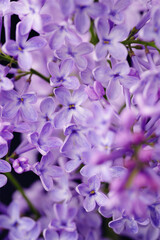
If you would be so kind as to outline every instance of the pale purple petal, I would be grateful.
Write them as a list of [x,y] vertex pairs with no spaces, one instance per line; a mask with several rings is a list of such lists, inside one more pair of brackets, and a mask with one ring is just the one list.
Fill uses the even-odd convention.
[[60,236],[60,240],[78,240],[78,235],[76,231],[72,232],[64,231],[63,230]]
[[0,158],[4,157],[8,152],[8,145],[6,140],[0,136]]
[[99,60],[102,59],[104,59],[106,56],[108,52],[108,46],[107,45],[102,43],[103,42],[100,42],[96,45],[95,49],[96,55]]
[[31,68],[32,64],[32,58],[31,54],[26,51],[22,51],[24,52],[19,52],[18,59],[18,63],[20,67],[24,70],[27,70]]
[[19,227],[24,228],[26,229],[27,227],[27,231],[29,231],[34,227],[35,223],[36,222],[32,219],[28,217],[24,217],[20,218],[21,219],[17,222],[22,226]]
[[9,163],[4,160],[0,160],[0,172],[3,173],[7,172],[11,172],[11,167]]
[[81,56],[75,56],[75,60],[76,64],[80,71],[81,70],[82,71],[86,69],[87,67],[87,61],[85,57]]
[[76,51],[78,55],[84,55],[88,54],[92,52],[94,47],[93,46],[91,43],[84,42],[80,44],[76,47],[75,46],[75,51]]
[[90,6],[87,8],[87,12],[90,17],[94,19],[101,16],[104,12],[104,5],[103,5],[100,3],[94,2],[96,3],[94,3]]
[[76,109],[75,113],[74,111],[73,114],[74,120],[83,125],[84,124],[85,124],[87,120],[93,116],[92,112],[90,110],[82,108],[83,107],[77,106]]
[[65,34],[66,35],[64,30],[58,29],[58,30],[54,32],[49,42],[49,45],[51,49],[56,50],[60,48],[64,42],[65,38]]
[[99,177],[95,175],[96,176],[94,176],[90,178],[89,178],[88,182],[90,190],[93,190],[98,191],[100,187],[100,181]]
[[61,75],[66,76],[67,76],[71,73],[73,66],[73,60],[69,59],[67,59],[63,61],[62,62],[60,67],[60,71]]
[[62,128],[66,126],[66,125],[70,123],[72,116],[72,112],[67,109],[63,109],[59,111],[56,115],[54,119],[54,124],[56,128]]
[[65,164],[65,168],[66,172],[70,173],[71,172],[78,168],[82,162],[78,159],[74,159],[76,160],[70,160]]
[[26,42],[25,46],[25,50],[27,51],[31,51],[38,50],[46,46],[47,42],[45,39],[39,36],[35,37],[33,37]]
[[44,230],[44,235],[43,233],[45,240],[54,240],[52,239],[56,240],[59,240],[59,236],[57,232],[53,229],[48,229],[50,228]]
[[63,84],[63,86],[68,89],[72,89],[75,90],[79,88],[80,86],[80,84],[78,78],[75,76],[70,76],[69,78],[68,76],[66,80]]
[[118,80],[113,80],[115,79],[111,80],[107,88],[106,92],[107,96],[110,100],[114,100],[116,99],[121,95],[122,91],[122,86],[120,84]]
[[96,201],[99,206],[104,206],[105,205],[107,200],[107,196],[103,193],[99,192],[97,192],[95,198]]
[[43,186],[46,191],[51,191],[53,188],[54,187],[53,182],[53,178],[50,176],[46,175],[42,174],[44,175],[40,175],[40,178]]
[[87,196],[84,200],[83,205],[86,211],[89,212],[94,210],[96,206],[96,204],[94,196],[89,197],[91,196]]
[[84,196],[88,196],[89,192],[89,190],[88,185],[87,185],[83,183],[81,184],[76,187],[76,191],[81,195]]
[[120,60],[126,60],[128,53],[127,49],[126,48],[123,44],[119,43],[115,43],[115,45],[114,43],[110,49],[109,47],[109,52],[115,59]]
[[130,68],[127,62],[128,61],[124,61],[124,62],[119,63],[115,65],[114,65],[112,69],[115,74],[117,74],[117,73],[121,75],[125,75],[129,74],[130,70]]
[[3,46],[4,50],[5,49],[7,53],[8,54],[12,56],[17,56],[19,52],[17,43],[13,40],[8,40]]
[[14,86],[11,80],[5,77],[3,77],[0,82],[0,91],[1,89],[7,91],[8,91],[12,90]]
[[128,36],[128,32],[126,30],[123,26],[117,26],[113,28],[112,29],[109,35],[110,38],[114,40],[112,41],[118,42],[123,41]]
[[54,112],[55,108],[55,104],[52,97],[48,97],[46,98],[41,102],[40,106],[40,110],[43,114],[47,115],[48,114],[52,114]]
[[3,117],[9,119],[11,119],[15,117],[19,109],[19,107],[17,104],[16,106],[14,102],[12,103],[6,104],[3,109],[2,114]]
[[0,175],[0,188],[4,186],[7,182],[7,177],[5,175],[1,174]]
[[29,14],[25,16],[22,20],[20,24],[20,28],[18,29],[20,29],[20,33],[21,35],[25,35],[29,33],[32,27],[33,21],[34,19],[32,14]]
[[109,34],[110,27],[108,21],[105,20],[107,19],[101,18],[98,20],[97,27],[97,33],[100,40],[107,39]]
[[56,77],[60,75],[60,72],[58,64],[54,62],[49,62],[48,65],[48,69],[50,74],[54,77]]
[[26,104],[21,106],[22,115],[25,120],[32,121],[36,121],[38,117],[38,115],[36,111],[30,104],[26,103],[24,103]]
[[87,100],[88,97],[85,91],[85,90],[84,86],[81,85],[79,89],[75,90],[72,95],[72,98],[74,102],[76,105],[80,105]]
[[63,87],[61,87],[57,89],[56,88],[55,93],[56,97],[61,104],[67,106],[69,105],[67,104],[70,104],[71,95],[69,91],[70,90],[68,90]]
[[119,234],[123,231],[125,222],[126,222],[126,220],[122,218],[109,222],[109,227],[113,228],[116,233]]
[[86,33],[89,29],[90,25],[90,19],[85,10],[80,10],[76,13],[74,21],[77,31],[81,33],[82,34]]
[[10,7],[13,13],[18,15],[23,14],[24,14],[24,15],[29,13],[29,11],[27,7],[26,8],[26,4],[23,3],[25,2],[11,2],[10,5]]

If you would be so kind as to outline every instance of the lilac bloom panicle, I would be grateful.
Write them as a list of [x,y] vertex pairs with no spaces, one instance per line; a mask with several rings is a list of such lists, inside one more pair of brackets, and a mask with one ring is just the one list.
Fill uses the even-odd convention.
[[61,168],[61,167],[55,165],[55,160],[51,152],[48,153],[48,154],[42,157],[40,163],[36,163],[33,170],[40,178],[43,186],[46,191],[50,191],[54,188],[54,184],[53,182],[54,180],[63,176],[63,172]]
[[86,211],[89,212],[95,209],[96,205],[96,203],[101,206],[104,205],[105,205],[106,199],[107,201],[107,196],[101,192],[99,191],[100,185],[100,180],[98,176],[95,175],[88,179],[88,184],[83,183],[79,185],[76,187],[76,191],[81,195],[85,197],[84,202],[83,200],[83,205]]
[[58,64],[53,62],[49,62],[48,64],[48,68],[49,72],[51,75],[50,82],[51,86],[55,87],[62,86],[63,86],[68,89],[78,89],[80,85],[79,82],[78,78],[75,76],[69,76],[72,71],[73,67],[73,62],[71,59],[67,59],[63,61],[62,61],[60,65],[58,67]]
[[45,47],[47,43],[47,42],[43,37],[39,36],[34,37],[30,38],[27,42],[28,34],[24,35],[21,35],[19,28],[20,28],[20,23],[18,23],[16,27],[16,41],[12,40],[8,40],[3,46],[3,50],[8,54],[14,57],[18,57],[18,63],[21,68],[25,70],[27,70],[31,68],[32,64],[32,57],[31,52],[34,51],[39,50]]
[[55,90],[55,93],[56,97],[60,103],[61,105],[62,103],[63,107],[60,111],[56,113],[54,120],[55,127],[58,128],[62,128],[64,127],[71,122],[72,117],[77,122],[83,125],[87,119],[88,117],[92,115],[91,111],[87,109],[80,106],[87,98],[87,94],[85,93],[84,88],[83,86],[80,86],[80,88],[74,91],[71,96],[71,94],[70,91],[62,87],[59,88]]
[[20,94],[14,90],[10,90],[12,91],[7,91],[4,96],[6,100],[6,104],[4,105],[2,113],[2,117],[6,118],[7,119],[12,119],[19,116],[17,115],[20,114],[23,119],[24,120],[33,122],[37,120],[37,113],[32,104],[36,103],[37,99],[37,97],[34,93],[30,93]]
[[111,29],[111,31],[110,32],[110,27],[108,22],[104,19],[100,18],[97,24],[97,32],[99,39],[100,40],[96,46],[96,50],[95,48],[97,58],[100,60],[105,58],[106,57],[108,53],[114,58],[118,60],[125,60],[127,56],[128,53],[126,47],[120,42],[126,39],[128,33],[127,33],[126,29],[122,26],[116,26]]

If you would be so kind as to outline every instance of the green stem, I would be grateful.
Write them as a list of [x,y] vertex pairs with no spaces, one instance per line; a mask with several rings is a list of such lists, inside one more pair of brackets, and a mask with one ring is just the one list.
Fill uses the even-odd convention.
[[31,68],[30,71],[30,73],[38,76],[48,82],[49,82],[49,78],[40,73],[34,69]]
[[[13,58],[7,55],[2,53],[2,51],[0,51],[0,61],[5,61],[10,63],[10,64],[14,63],[18,65],[17,61]],[[30,70],[30,74],[33,74],[38,76],[48,82],[49,82],[49,78],[45,76],[36,70],[31,68]],[[27,72],[26,72],[27,74],[29,73]]]
[[5,173],[6,177],[9,179],[12,184],[21,194],[26,201],[31,211],[35,214],[35,218],[38,219],[40,217],[40,213],[38,211],[33,205],[26,195],[23,189],[19,183],[14,176],[10,173]]
[[125,40],[121,42],[121,43],[125,45],[136,44],[144,45],[145,47],[148,46],[155,48],[160,54],[160,49],[157,47],[153,41],[152,42],[148,42],[137,39],[137,40],[132,39],[134,40],[131,39],[129,40]]

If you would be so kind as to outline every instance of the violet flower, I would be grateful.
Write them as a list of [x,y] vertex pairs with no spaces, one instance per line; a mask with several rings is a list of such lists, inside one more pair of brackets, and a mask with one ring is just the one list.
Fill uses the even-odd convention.
[[27,70],[31,68],[32,64],[32,57],[31,52],[34,51],[39,50],[46,46],[47,42],[45,39],[39,36],[34,37],[30,38],[27,42],[28,34],[24,35],[21,35],[20,30],[20,23],[18,23],[16,29],[16,41],[12,40],[8,40],[3,46],[3,50],[9,55],[16,57],[18,57],[18,63],[21,69]]
[[12,91],[7,91],[4,96],[5,98],[5,104],[3,108],[2,114],[2,118],[3,117],[7,119],[12,119],[19,116],[17,115],[19,115],[26,121],[30,121],[32,122],[37,120],[37,113],[35,109],[31,106],[37,101],[37,97],[35,94],[31,93],[20,94],[14,90],[10,90]]
[[79,33],[84,34],[89,30],[90,26],[90,17],[94,19],[103,15],[104,11],[104,7],[101,3],[97,2],[93,2],[93,0],[88,0],[81,2],[83,1],[76,0],[76,5],[74,21],[75,25],[76,28]]
[[89,212],[94,210],[96,206],[96,202],[99,206],[105,205],[105,202],[107,198],[106,195],[99,191],[100,186],[100,182],[99,178],[96,175],[88,179],[88,184],[83,183],[79,185],[76,187],[76,191],[81,195],[85,197],[84,202],[83,200],[83,205],[86,211]]
[[104,59],[107,55],[108,53],[114,58],[118,60],[125,60],[127,56],[128,53],[126,48],[121,42],[123,39],[124,41],[127,36],[127,32],[126,29],[122,26],[117,26],[113,27],[110,31],[110,27],[108,22],[104,19],[100,18],[97,24],[97,32],[99,39],[100,40],[95,49],[98,60]]
[[36,147],[39,152],[43,155],[47,154],[51,149],[55,148],[59,148],[62,144],[62,140],[59,138],[54,136],[53,131],[54,129],[51,123],[50,122],[46,122],[43,126],[41,131],[40,133],[36,132],[31,133],[29,136],[29,141],[32,145]]
[[49,72],[51,75],[50,82],[51,86],[55,87],[62,86],[63,86],[68,89],[78,89],[80,85],[79,82],[78,78],[75,76],[68,76],[71,74],[73,67],[73,62],[71,59],[67,59],[63,61],[62,61],[60,65],[58,67],[58,64],[53,62],[49,62],[48,64],[48,68]]
[[78,69],[81,70],[81,71],[86,69],[87,67],[87,58],[86,60],[85,55],[87,55],[92,52],[93,52],[93,45],[91,43],[85,42],[83,42],[76,46],[75,46],[68,43],[67,44],[62,46],[59,50],[56,50],[56,56],[62,60],[68,59],[68,58],[73,60]]
[[35,165],[33,169],[33,170],[40,178],[43,186],[46,191],[50,191],[54,188],[54,184],[53,182],[54,180],[63,176],[63,172],[61,168],[61,167],[55,165],[55,160],[51,152],[48,153],[48,154],[42,157],[40,163],[38,161]]
[[[11,11],[19,16],[21,20],[20,25],[20,31],[21,35],[25,35],[31,31],[31,29],[33,29],[38,32],[41,32],[44,19],[45,18],[46,20],[46,16],[45,15],[40,13],[41,9],[44,5],[46,1],[47,0],[36,0],[32,1],[28,0],[19,0],[21,1],[11,3]],[[47,17],[49,17],[48,15]]]
[[72,118],[77,122],[82,124],[83,125],[89,116],[93,115],[92,114],[89,110],[80,106],[87,98],[87,94],[84,91],[84,89],[82,85],[78,90],[75,90],[72,94],[66,89],[62,87],[59,88],[55,90],[55,93],[56,97],[60,103],[61,105],[62,103],[63,107],[60,111],[56,113],[54,120],[54,124],[56,128],[62,128],[69,124]]

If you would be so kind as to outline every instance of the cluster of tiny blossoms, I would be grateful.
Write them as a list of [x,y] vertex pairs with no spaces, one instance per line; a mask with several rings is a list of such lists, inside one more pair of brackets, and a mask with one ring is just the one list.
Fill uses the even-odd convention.
[[[15,1],[0,0],[0,34],[5,31],[5,40],[0,49],[0,177],[0,188],[10,181],[17,188],[8,207],[0,203],[0,232],[5,240],[115,240],[120,235],[129,237],[129,239],[154,240],[160,239],[160,91],[160,1],[156,0],[22,0]],[[10,171],[20,174],[29,171],[36,175],[39,180],[35,182],[27,189],[23,189]],[[13,15],[19,19],[16,25],[15,39],[11,39],[11,27]],[[21,141],[17,148],[12,151],[10,147],[15,140],[15,133],[20,133]]]

